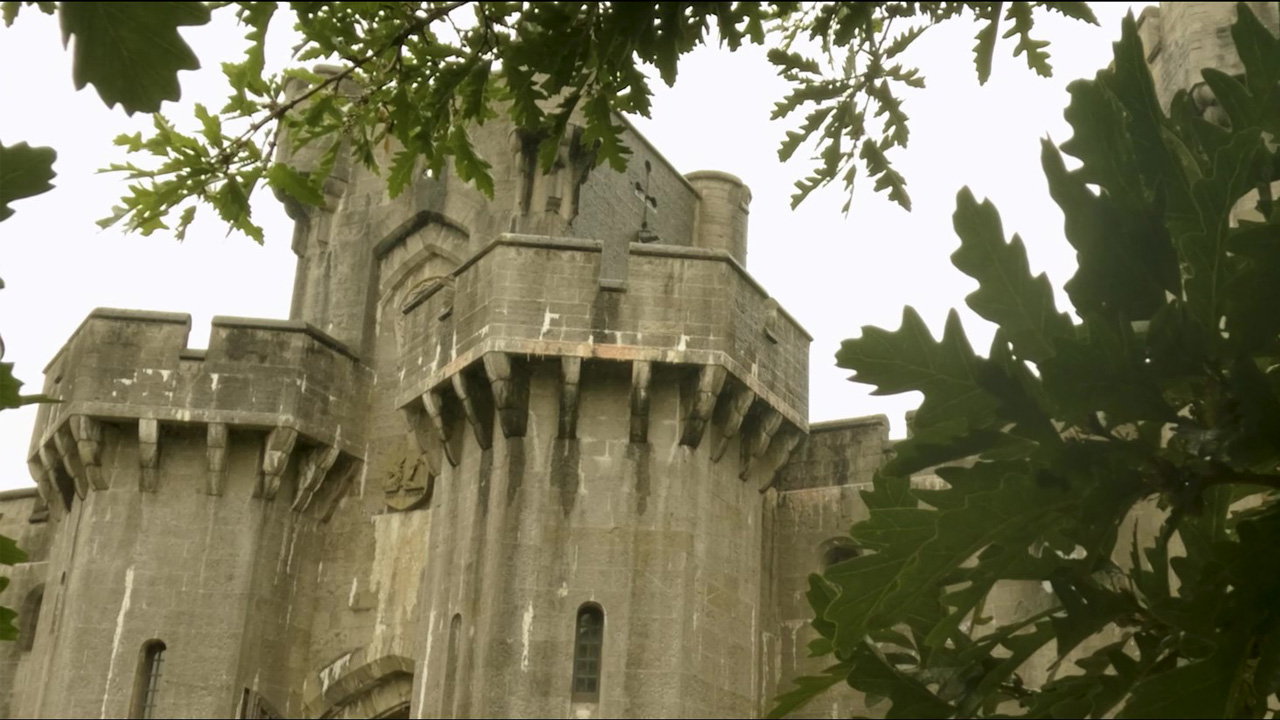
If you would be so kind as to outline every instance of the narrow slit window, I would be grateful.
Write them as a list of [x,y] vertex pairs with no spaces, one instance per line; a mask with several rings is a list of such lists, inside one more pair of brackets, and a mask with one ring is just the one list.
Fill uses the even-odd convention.
[[578,612],[576,627],[572,687],[572,702],[598,703],[600,692],[604,617],[602,609],[595,605],[585,605]]
[[458,657],[461,628],[461,614],[455,614],[451,620],[448,640],[444,686],[444,691],[442,697],[441,717],[450,718],[455,717],[454,707]]
[[135,688],[132,716],[146,719],[158,717],[156,713],[156,705],[160,681],[163,671],[165,644],[157,639],[144,644],[140,660],[139,671]]

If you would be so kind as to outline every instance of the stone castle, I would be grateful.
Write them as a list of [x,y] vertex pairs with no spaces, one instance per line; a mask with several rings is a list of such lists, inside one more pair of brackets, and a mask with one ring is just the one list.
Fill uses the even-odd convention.
[[[215,317],[208,350],[188,348],[188,315],[103,309],[92,312],[47,366],[44,391],[63,402],[41,406],[29,454],[35,489],[0,494],[0,533],[16,538],[30,560],[12,568],[3,603],[19,610],[20,639],[0,646],[0,717],[746,717],[762,715],[795,676],[820,670],[804,649],[812,634],[805,578],[850,551],[830,540],[865,513],[859,494],[891,448],[884,416],[809,425],[807,412],[809,335],[746,271],[749,189],[721,171],[680,174],[634,130],[625,137],[634,154],[624,173],[599,166],[571,132],[548,175],[536,170],[536,140],[491,122],[473,136],[494,169],[493,200],[451,175],[423,178],[392,200],[382,179],[349,159],[335,168],[322,208],[291,206],[298,260],[291,320]],[[1229,4],[1172,3],[1143,15],[1142,34],[1163,95],[1195,84],[1194,67],[1232,67]],[[848,690],[808,711],[834,717],[863,709]],[[1038,585],[999,599],[1009,613],[1046,601]],[[317,159],[306,151],[288,160],[304,170]],[[1253,4],[1274,25],[1275,5]]]

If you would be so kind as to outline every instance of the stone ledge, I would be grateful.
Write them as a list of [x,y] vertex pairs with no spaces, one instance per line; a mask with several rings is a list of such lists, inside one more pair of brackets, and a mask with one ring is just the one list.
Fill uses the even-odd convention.
[[347,345],[320,329],[304,321],[228,316],[215,316],[210,323],[214,327],[244,328],[270,330],[284,332],[292,332],[305,333],[330,348],[356,361],[361,360]]
[[0,491],[0,502],[12,501],[38,497],[37,487],[33,486]]
[[[462,263],[449,276],[456,278],[495,250],[503,246],[575,251],[589,253],[601,253],[603,248],[602,241],[506,233],[501,235]],[[762,284],[752,277],[743,265],[725,251],[665,244],[644,244],[632,242],[629,249],[630,255],[690,259],[701,259],[726,263],[736,271],[744,280],[767,300],[770,296]],[[813,338],[801,324],[781,306],[777,306],[777,312],[791,324],[811,343]],[[428,290],[404,309],[406,313],[425,302],[445,286],[442,284]]]
[[811,423],[809,427],[810,434],[864,427],[881,426],[887,429],[890,422],[887,416],[883,414],[877,414],[868,416],[863,416]]

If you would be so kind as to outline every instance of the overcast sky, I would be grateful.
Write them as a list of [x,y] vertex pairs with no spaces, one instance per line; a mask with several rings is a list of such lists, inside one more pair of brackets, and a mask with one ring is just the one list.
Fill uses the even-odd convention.
[[[752,188],[748,269],[812,335],[810,420],[814,422],[875,414],[888,414],[896,437],[904,433],[903,414],[919,402],[918,396],[873,397],[833,364],[841,339],[857,336],[863,325],[897,328],[903,305],[914,305],[937,335],[950,307],[960,308],[975,349],[986,350],[992,329],[964,308],[964,297],[977,286],[948,263],[957,244],[950,220],[956,193],[964,184],[997,203],[1008,233],[1019,232],[1026,241],[1033,271],[1047,272],[1066,307],[1061,288],[1074,271],[1074,255],[1062,236],[1062,215],[1049,198],[1039,165],[1039,140],[1047,135],[1060,143],[1070,135],[1062,118],[1067,84],[1108,64],[1127,3],[1095,4],[1100,28],[1049,16],[1038,20],[1037,35],[1050,40],[1054,78],[1039,78],[1011,55],[1012,41],[1001,41],[989,85],[978,86],[971,58],[975,26],[962,21],[933,29],[918,41],[908,60],[923,68],[928,88],[906,95],[912,135],[909,149],[898,154],[897,167],[907,178],[915,209],[909,214],[863,186],[847,216],[840,211],[845,196],[837,187],[818,192],[793,213],[788,206],[792,183],[809,168],[804,158],[780,166],[775,152],[786,126],[767,119],[786,87],[755,47],[732,54],[711,47],[684,57],[674,89],[656,82],[652,119],[634,118],[635,124],[680,171],[720,169],[740,176]],[[146,127],[145,120],[106,110],[92,88],[75,93],[56,21],[27,8],[14,27],[0,30],[0,141],[53,146],[58,152],[56,190],[15,204],[16,214],[1,225],[0,324],[7,355],[30,392],[39,391],[43,367],[93,307],[114,307],[186,312],[193,316],[192,346],[205,347],[212,315],[287,318],[295,264],[290,248],[291,222],[267,192],[260,195],[253,214],[267,231],[261,247],[206,218],[194,226],[184,244],[160,233],[145,239],[95,227],[124,189],[123,181],[94,171],[122,157],[111,138]],[[184,119],[193,100],[219,106],[224,90],[218,66],[241,49],[240,31],[224,23],[184,31],[207,70],[181,74],[184,101],[165,110]],[[0,412],[0,489],[31,485],[25,463],[35,410]],[[288,43],[277,42],[273,59],[285,62]]]

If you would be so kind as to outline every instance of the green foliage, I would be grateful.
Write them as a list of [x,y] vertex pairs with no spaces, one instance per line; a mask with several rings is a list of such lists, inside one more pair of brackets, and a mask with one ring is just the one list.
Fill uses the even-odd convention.
[[[57,155],[53,149],[44,147],[32,148],[23,142],[12,146],[0,145],[0,222],[10,217],[15,213],[8,203],[47,192],[53,188],[51,181],[55,174],[51,167]],[[22,396],[20,390],[23,383],[14,377],[12,372],[13,364],[0,362],[0,410],[10,409],[37,402],[49,401],[44,395]],[[26,560],[26,554],[18,548],[12,539],[0,534],[0,565],[12,565]],[[14,623],[17,613],[8,607],[0,606],[0,641],[16,640],[18,630]],[[7,24],[17,12],[9,7],[14,3],[7,3],[2,7]],[[0,592],[9,585],[9,577],[0,576]],[[0,359],[4,354],[4,345],[0,340]]]
[[93,83],[105,105],[112,108],[118,103],[130,114],[137,112],[157,112],[163,100],[176,100],[181,96],[177,71],[199,69],[199,63],[194,53],[179,35],[178,27],[203,25],[211,19],[208,7],[202,2],[164,2],[153,0],[147,2],[79,2],[59,4],[59,17],[62,25],[64,45],[74,39],[73,79],[77,90]]
[[[67,42],[74,37],[75,87],[93,84],[107,105],[156,115],[152,134],[117,140],[137,160],[110,165],[130,182],[127,194],[102,225],[118,223],[143,234],[169,229],[181,239],[201,205],[211,208],[231,228],[262,242],[262,230],[250,217],[250,199],[263,186],[301,203],[318,204],[335,156],[304,174],[274,166],[279,143],[294,151],[309,146],[333,153],[340,147],[385,177],[393,197],[404,190],[417,171],[439,172],[450,162],[459,176],[491,196],[490,163],[476,152],[468,130],[503,113],[538,140],[541,163],[548,169],[571,123],[578,126],[595,162],[622,169],[629,155],[618,113],[649,115],[652,92],[647,67],[670,86],[684,54],[713,40],[734,50],[746,43],[772,45],[768,58],[793,88],[775,107],[774,117],[800,120],[779,147],[781,160],[811,147],[817,167],[797,184],[794,205],[820,187],[839,182],[852,195],[859,171],[905,209],[911,207],[905,179],[892,166],[893,153],[909,144],[909,127],[900,91],[925,86],[919,69],[903,65],[899,57],[930,27],[971,13],[982,27],[975,59],[981,81],[988,78],[1001,20],[1031,69],[1049,75],[1047,42],[1031,37],[1036,12],[1048,10],[1096,24],[1086,3],[955,3],[485,2],[357,3],[191,2],[103,3],[35,3],[42,12],[58,12]],[[179,29],[208,23],[211,11],[232,12],[246,30],[244,59],[221,65],[231,90],[222,109],[197,108],[200,133],[183,134],[160,111],[162,101],[180,97],[178,72],[200,67]],[[266,31],[283,10],[303,39],[294,51],[297,62],[337,62],[332,72],[319,73],[296,69],[264,75]],[[6,26],[30,2],[2,3]]]
[[31,147],[25,142],[11,146],[0,145],[0,222],[9,217],[15,212],[9,205],[13,201],[40,194],[53,188],[51,181],[56,175],[52,168],[57,152],[47,147]]
[[[27,561],[27,554],[20,549],[13,540],[4,536],[0,536],[0,565],[11,565]],[[0,641],[12,641],[18,638],[18,629],[14,622],[18,614],[10,608],[0,606]],[[0,577],[0,591],[4,590],[10,582],[8,577]]]
[[[817,655],[833,655],[831,668],[779,698],[773,716],[784,715],[843,679],[852,688],[889,700],[888,717],[1262,717],[1280,696],[1280,440],[1280,322],[1275,311],[1280,273],[1280,214],[1271,196],[1280,158],[1272,138],[1280,125],[1280,44],[1241,3],[1232,34],[1246,68],[1243,78],[1212,71],[1203,73],[1230,121],[1223,127],[1205,120],[1185,92],[1174,98],[1171,117],[1161,112],[1132,16],[1126,20],[1112,68],[1072,85],[1067,117],[1075,134],[1060,150],[1045,142],[1043,162],[1051,194],[1064,212],[1066,236],[1078,253],[1079,270],[1066,289],[1080,322],[1058,310],[1046,277],[1031,275],[1022,240],[1006,238],[996,209],[962,189],[953,221],[961,242],[953,264],[980,283],[967,305],[999,328],[987,358],[974,353],[954,312],[938,342],[909,307],[897,332],[867,327],[837,353],[837,363],[880,394],[919,391],[925,395],[912,430],[864,496],[870,516],[852,527],[849,538],[863,553],[810,578]],[[988,616],[987,600],[1013,581],[1051,586],[1055,605],[1031,617]],[[1035,687],[1023,677],[1028,659],[1038,652],[1057,660],[1047,680]],[[937,465],[941,490],[912,485],[910,475]],[[1080,163],[1068,171],[1063,152]],[[1011,32],[1021,36],[1019,9]],[[1018,46],[1034,55],[1034,41]]]

